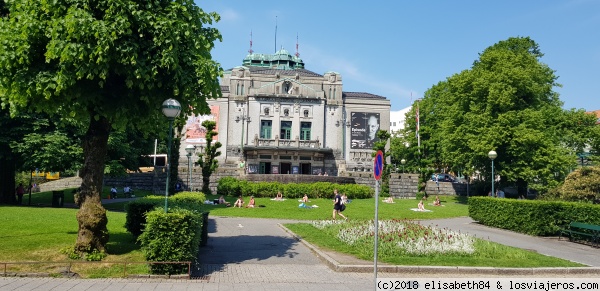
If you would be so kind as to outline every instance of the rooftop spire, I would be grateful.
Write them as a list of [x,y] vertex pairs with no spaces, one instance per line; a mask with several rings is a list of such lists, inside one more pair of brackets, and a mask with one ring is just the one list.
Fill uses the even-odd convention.
[[249,54],[253,54],[252,45],[253,44],[252,39],[252,31],[251,29],[250,38],[250,49],[248,50]]
[[297,32],[297,36],[296,51],[295,56],[298,57],[300,56],[299,51],[298,37],[298,33]]

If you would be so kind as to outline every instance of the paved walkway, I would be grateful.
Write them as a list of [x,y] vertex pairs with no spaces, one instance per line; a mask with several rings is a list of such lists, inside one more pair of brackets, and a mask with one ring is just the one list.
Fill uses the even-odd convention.
[[[373,262],[358,260],[352,257],[329,251],[321,250],[289,234],[281,224],[289,221],[265,219],[210,217],[208,245],[199,254],[200,261],[193,271],[194,280],[156,279],[147,278],[127,279],[85,279],[39,278],[0,278],[0,290],[235,290],[372,290],[374,282]],[[378,278],[411,278],[424,277],[435,278],[504,277],[590,277],[597,278],[600,273],[600,252],[595,248],[552,238],[538,238],[482,226],[466,218],[455,218],[425,221],[421,222],[469,233],[481,238],[536,251],[540,253],[567,259],[596,267],[573,268],[517,269],[451,267],[401,267],[378,264]]]

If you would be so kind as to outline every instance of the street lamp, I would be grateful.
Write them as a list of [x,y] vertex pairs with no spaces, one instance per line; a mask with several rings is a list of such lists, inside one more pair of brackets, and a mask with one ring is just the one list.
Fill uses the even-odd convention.
[[164,115],[168,118],[169,122],[168,144],[167,165],[167,173],[165,195],[165,207],[164,209],[166,214],[168,211],[168,196],[169,184],[170,168],[171,161],[170,157],[171,155],[172,129],[173,122],[176,117],[180,114],[181,110],[181,106],[179,102],[175,99],[169,98],[162,103],[162,111]]
[[193,154],[195,151],[195,146],[188,144],[185,149],[187,153],[188,163],[188,175],[189,173],[188,180],[188,189],[191,191],[193,191],[192,184],[192,169],[191,158]]
[[242,121],[241,126],[242,124],[242,131],[240,148],[241,154],[243,158],[244,134],[245,126],[244,122],[251,122],[251,118],[244,113],[244,114],[236,116],[235,121],[238,122]]
[[403,172],[401,173],[404,173],[404,166],[406,162],[406,160],[405,159],[401,159],[401,163],[403,168]]
[[491,192],[493,198],[494,195],[494,184],[495,180],[494,171],[494,160],[497,156],[497,153],[493,150],[488,153],[488,157],[491,159],[492,163],[491,162],[492,176],[492,188]]

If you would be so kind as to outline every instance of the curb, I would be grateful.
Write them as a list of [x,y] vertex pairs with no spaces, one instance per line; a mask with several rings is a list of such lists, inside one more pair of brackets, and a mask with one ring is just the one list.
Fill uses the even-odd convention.
[[[377,272],[411,274],[417,274],[422,275],[426,274],[465,275],[513,276],[557,276],[580,275],[591,275],[600,276],[600,267],[544,268],[508,268],[486,267],[461,267],[429,266],[413,266],[391,265],[377,265]],[[367,265],[349,265],[341,264],[329,255],[294,233],[279,223],[279,227],[306,246],[322,260],[332,271],[341,272],[374,273],[374,268],[373,264]]]

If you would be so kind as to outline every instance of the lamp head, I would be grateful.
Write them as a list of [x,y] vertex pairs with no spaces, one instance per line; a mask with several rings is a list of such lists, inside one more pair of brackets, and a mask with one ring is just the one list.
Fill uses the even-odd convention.
[[173,119],[179,115],[181,111],[181,107],[180,103],[176,100],[171,98],[169,98],[162,103],[162,111],[165,116],[170,119]]
[[492,152],[491,150],[488,154],[488,157],[492,160],[493,160],[497,157],[497,153],[496,152],[492,150]]
[[406,162],[406,160],[405,159],[401,159],[401,164],[403,164],[403,166]]
[[194,146],[190,144],[188,144],[185,149],[188,154],[188,155],[192,155],[195,150],[195,146]]

